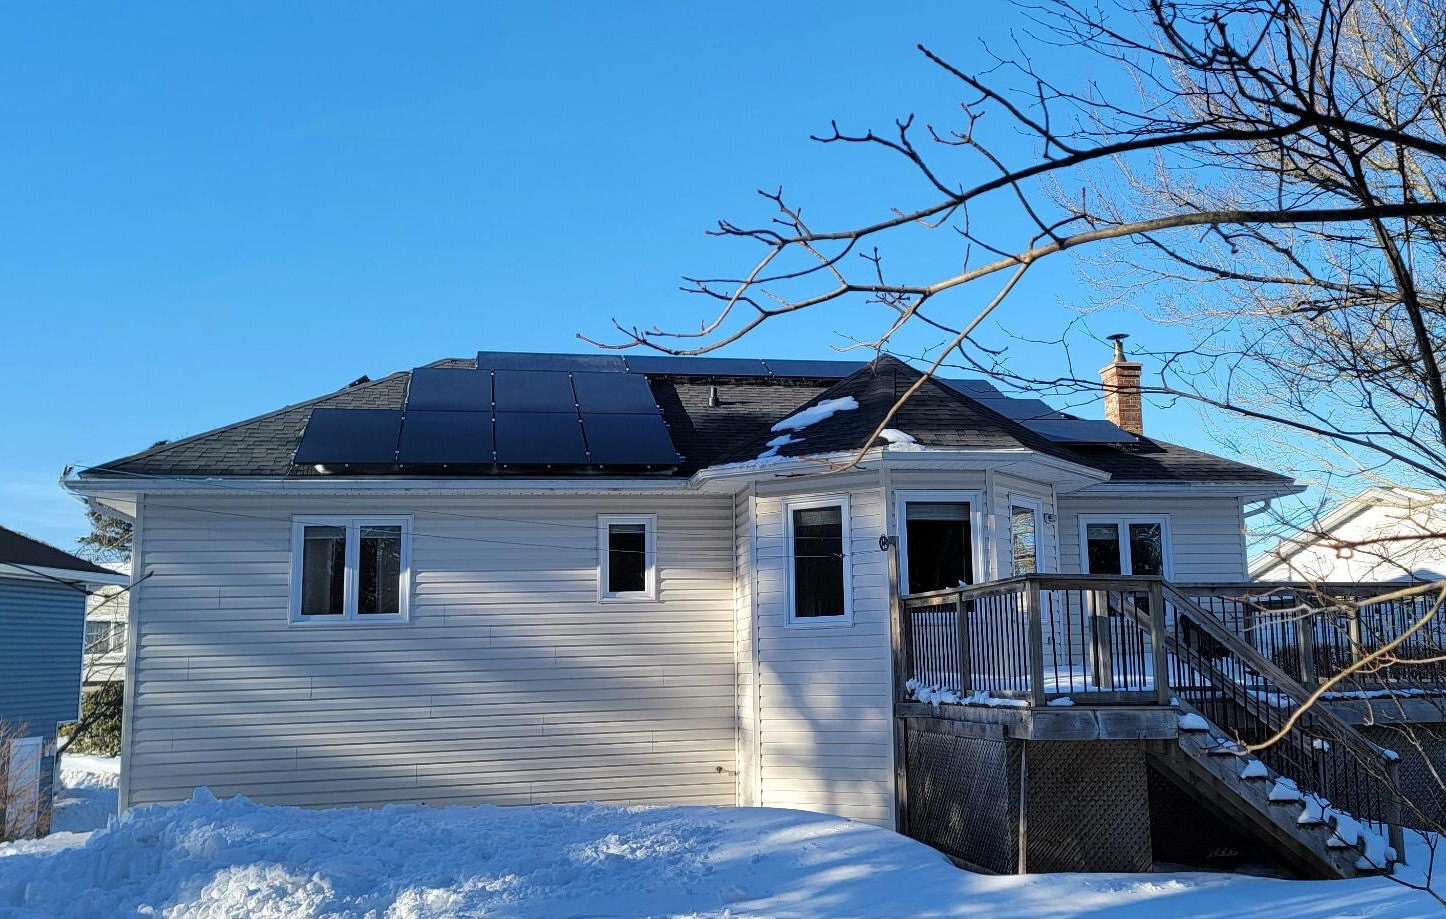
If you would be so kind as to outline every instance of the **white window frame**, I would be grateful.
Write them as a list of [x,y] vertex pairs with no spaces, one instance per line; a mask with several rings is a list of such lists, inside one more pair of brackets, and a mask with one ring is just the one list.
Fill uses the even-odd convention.
[[[807,629],[851,627],[854,622],[851,529],[849,496],[845,494],[785,499],[782,504],[784,545],[786,626],[793,628]],[[842,574],[844,610],[838,615],[797,617],[795,603],[795,571],[793,511],[836,506],[840,509],[843,556]]]
[[[404,515],[308,515],[292,517],[290,605],[290,622],[294,625],[321,625],[327,623],[352,627],[403,623],[409,621],[412,586],[411,556],[412,552],[412,517]],[[306,526],[339,526],[345,529],[345,564],[343,610],[342,615],[326,614],[303,615],[301,611],[304,573],[304,530]],[[401,532],[399,590],[399,611],[394,614],[362,614],[358,612],[360,544],[360,529],[364,526],[400,526]]]
[[[1079,514],[1079,558],[1082,573],[1090,574],[1087,531],[1090,523],[1113,523],[1119,525],[1121,561],[1121,568],[1133,570],[1128,534],[1128,525],[1134,523],[1156,523],[1161,525],[1161,532],[1164,578],[1174,580],[1174,570],[1170,515],[1166,514]],[[1133,574],[1122,574],[1121,577],[1133,577]]]
[[[598,549],[597,581],[599,602],[635,601],[639,600],[656,601],[658,597],[658,584],[656,550],[657,516],[653,514],[600,514],[597,519]],[[644,525],[645,561],[645,589],[641,591],[612,591],[608,582],[609,530],[613,524],[634,525]]]
[[1014,508],[1018,507],[1032,510],[1034,514],[1036,565],[1036,573],[1046,573],[1047,568],[1044,536],[1043,501],[1037,498],[1020,495],[1009,494],[1007,498],[1006,512],[1007,554],[1012,575],[1021,574],[1015,568],[1012,522]]
[[966,503],[969,507],[972,565],[975,584],[992,580],[987,562],[989,533],[984,526],[983,490],[902,490],[895,493],[896,508],[895,519],[896,530],[895,539],[900,595],[908,594],[907,507],[908,503]]

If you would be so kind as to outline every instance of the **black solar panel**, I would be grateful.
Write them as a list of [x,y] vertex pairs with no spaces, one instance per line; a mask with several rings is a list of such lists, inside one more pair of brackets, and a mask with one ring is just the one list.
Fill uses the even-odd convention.
[[576,405],[570,375],[564,371],[512,370],[499,370],[494,373],[494,397],[497,412],[563,412],[576,414]]
[[769,372],[763,361],[756,359],[679,357],[674,356],[628,355],[625,359],[628,370],[633,373],[694,376],[768,376]]
[[660,411],[646,377],[639,374],[588,373],[573,373],[573,383],[578,405],[584,416],[588,413],[656,413]]
[[406,408],[416,410],[477,411],[491,412],[492,382],[490,373],[467,369],[419,367],[412,370],[407,396]]
[[496,458],[499,463],[526,465],[585,465],[588,461],[580,423],[576,413],[538,412],[499,412],[495,415]]
[[477,367],[482,370],[532,370],[614,372],[626,372],[622,355],[596,354],[527,353],[480,351],[477,356]]
[[491,464],[493,460],[493,428],[491,412],[443,411],[407,411],[402,428],[398,458],[401,463],[430,464]]
[[778,360],[770,359],[764,361],[766,367],[775,376],[792,376],[822,378],[844,378],[864,367],[866,363],[858,361],[791,359]]
[[305,464],[391,464],[396,462],[396,454],[403,413],[399,410],[315,408],[311,412],[303,435],[294,457],[295,462]]
[[1019,399],[1003,397],[989,397],[981,395],[972,397],[981,404],[1013,420],[1068,420],[1070,416],[1060,413],[1040,399]]
[[1139,438],[1108,421],[1084,419],[1025,421],[1023,425],[1055,442],[1066,443],[1133,443]]
[[587,440],[590,463],[598,464],[669,466],[676,465],[680,460],[666,426],[658,414],[585,414],[583,416],[583,427]]
[[1003,395],[995,387],[986,381],[975,379],[940,379],[939,382],[956,391],[972,397],[987,396],[1000,397]]

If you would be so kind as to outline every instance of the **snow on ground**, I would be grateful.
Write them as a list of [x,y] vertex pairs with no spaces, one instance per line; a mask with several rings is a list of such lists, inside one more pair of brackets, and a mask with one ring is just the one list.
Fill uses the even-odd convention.
[[[1222,874],[978,876],[955,868],[933,850],[893,833],[825,815],[772,809],[695,807],[629,808],[600,805],[430,808],[415,806],[314,811],[261,806],[239,797],[219,801],[203,790],[183,805],[139,808],[90,836],[71,831],[59,842],[0,845],[0,918],[13,919],[117,919],[142,915],[167,919],[343,919],[432,919],[481,916],[538,919],[561,917],[943,917],[1234,917],[1268,913],[1305,919],[1348,917],[1399,919],[1440,914],[1433,900],[1381,878],[1331,882],[1301,882]],[[58,815],[80,831],[79,820],[108,786],[103,771],[77,768],[70,759]]]

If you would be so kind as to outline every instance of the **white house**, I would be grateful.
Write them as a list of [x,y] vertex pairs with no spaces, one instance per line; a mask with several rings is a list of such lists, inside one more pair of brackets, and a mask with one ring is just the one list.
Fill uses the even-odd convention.
[[1321,518],[1251,559],[1250,576],[1258,581],[1365,582],[1433,581],[1446,576],[1446,493],[1396,487],[1371,487],[1340,503]]
[[121,807],[183,799],[198,785],[267,802],[318,805],[396,801],[530,803],[586,800],[761,805],[819,810],[893,827],[898,803],[892,660],[898,595],[1039,571],[1164,575],[1183,581],[1244,581],[1246,507],[1297,490],[1284,476],[1153,439],[1141,431],[1137,365],[1116,357],[1109,413],[1135,430],[1056,412],[1039,400],[1006,398],[983,380],[927,381],[876,438],[871,435],[919,373],[901,362],[778,361],[482,353],[354,384],[332,394],[79,472],[68,487],[135,524]]

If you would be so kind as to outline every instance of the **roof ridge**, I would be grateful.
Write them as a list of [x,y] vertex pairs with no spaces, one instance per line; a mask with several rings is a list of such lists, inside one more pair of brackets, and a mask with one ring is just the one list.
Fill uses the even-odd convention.
[[82,471],[104,471],[138,459],[154,457],[203,438],[256,423],[296,409],[306,407],[340,394],[378,386],[399,376],[409,374],[409,371],[399,370],[387,374],[382,377],[362,383],[347,384],[337,389],[312,398],[285,405],[276,409],[180,438],[163,442],[128,455],[123,456],[99,465],[85,467]]

